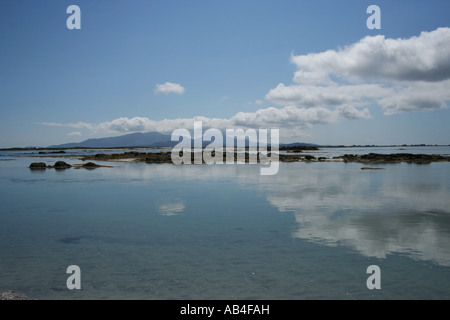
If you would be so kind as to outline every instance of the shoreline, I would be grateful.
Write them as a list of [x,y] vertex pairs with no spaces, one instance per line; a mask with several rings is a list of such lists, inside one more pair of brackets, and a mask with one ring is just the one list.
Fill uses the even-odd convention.
[[[401,153],[381,154],[377,153],[359,154],[347,154],[331,157],[315,156],[308,154],[302,154],[301,150],[285,150],[289,152],[278,154],[278,159],[272,158],[270,152],[268,154],[262,154],[258,152],[252,154],[247,151],[244,154],[245,164],[255,160],[259,163],[267,163],[276,161],[283,162],[339,162],[348,163],[352,162],[366,164],[380,164],[401,163],[428,164],[434,162],[450,162],[450,156],[446,156],[437,154],[423,154]],[[35,157],[74,158],[84,162],[89,160],[88,164],[74,166],[92,169],[102,166],[90,161],[115,162],[119,161],[142,162],[152,164],[173,163],[171,155],[171,152],[146,152],[129,151],[121,153],[99,153],[91,155],[74,155],[58,153],[59,154],[40,154]],[[42,162],[30,164],[30,169],[39,169],[54,168],[58,169],[58,166],[47,165]],[[242,160],[238,157],[243,154],[234,151],[234,163]],[[69,168],[72,166],[65,163],[61,163],[68,166],[60,166],[59,169]],[[227,164],[226,152],[224,152],[222,161]],[[191,153],[191,163],[194,164],[194,153]],[[205,162],[202,155],[202,164],[205,164]]]

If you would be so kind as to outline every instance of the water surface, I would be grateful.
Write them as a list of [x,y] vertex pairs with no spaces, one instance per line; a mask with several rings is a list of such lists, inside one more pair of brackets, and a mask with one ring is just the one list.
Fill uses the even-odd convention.
[[[110,168],[31,171],[27,167],[31,162],[44,161],[50,164],[61,159],[49,158],[38,159],[22,154],[1,152],[0,166],[0,289],[11,289],[39,299],[449,299],[450,292],[450,163],[436,163],[421,165],[403,163],[376,165],[383,170],[361,170],[362,164],[337,162],[311,163],[281,163],[278,175],[261,177],[258,165],[184,165],[114,162]],[[374,263],[381,269],[381,290],[368,290],[366,268]],[[68,265],[78,265],[81,270],[82,290],[67,290]],[[63,158],[68,163],[81,164],[81,160]]]

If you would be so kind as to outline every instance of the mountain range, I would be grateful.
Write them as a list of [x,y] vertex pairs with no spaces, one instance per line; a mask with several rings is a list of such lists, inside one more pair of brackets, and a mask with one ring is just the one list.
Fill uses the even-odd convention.
[[115,137],[108,137],[102,138],[90,139],[77,143],[67,143],[59,145],[54,145],[48,147],[50,148],[75,148],[79,147],[86,148],[103,148],[126,147],[170,147],[175,146],[178,142],[171,141],[171,136],[169,135],[156,132],[150,132],[146,133],[133,133]]
[[[107,148],[130,147],[172,147],[178,144],[178,141],[171,141],[171,135],[159,133],[160,132],[148,132],[146,133],[133,133],[120,136],[90,139],[77,143],[68,143],[50,146],[47,148]],[[295,145],[308,145],[315,146],[314,144],[300,143],[292,143],[288,146]],[[207,146],[211,143],[207,141],[203,142],[203,146]],[[248,140],[246,144],[247,146]]]

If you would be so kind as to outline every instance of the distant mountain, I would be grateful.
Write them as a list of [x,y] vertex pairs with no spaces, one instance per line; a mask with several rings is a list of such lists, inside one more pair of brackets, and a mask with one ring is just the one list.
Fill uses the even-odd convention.
[[95,139],[90,139],[77,143],[69,143],[58,145],[54,145],[48,147],[50,148],[74,148],[78,147],[93,148],[103,148],[126,147],[170,147],[175,146],[178,142],[171,141],[171,135],[162,134],[157,132],[149,132],[147,133],[133,133],[125,135],[114,137],[99,138]]
[[280,146],[288,147],[301,146],[310,146],[319,147],[319,145],[310,143],[294,142],[296,143],[280,144]]
[[[128,147],[172,147],[178,144],[178,141],[171,141],[171,135],[154,132],[150,132],[146,133],[135,133],[114,137],[109,137],[93,139],[89,139],[78,143],[68,143],[50,146],[47,148],[105,148]],[[314,144],[295,142],[297,143],[284,144],[280,144],[280,146],[295,146],[299,145],[306,146],[318,146]],[[208,141],[203,141],[203,147],[207,146],[212,142]],[[194,140],[192,140],[190,145],[194,145]],[[246,139],[246,146],[248,146],[248,139]],[[234,145],[238,145],[236,141]]]

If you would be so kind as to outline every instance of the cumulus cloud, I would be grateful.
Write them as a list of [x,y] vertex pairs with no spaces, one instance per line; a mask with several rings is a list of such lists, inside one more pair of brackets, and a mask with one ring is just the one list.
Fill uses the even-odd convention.
[[408,39],[387,39],[382,35],[365,37],[356,43],[339,50],[330,50],[320,53],[314,53],[306,55],[292,56],[292,61],[300,69],[295,73],[294,80],[299,83],[310,83],[311,79],[322,82],[329,80],[331,74],[357,80],[363,78],[387,80],[414,81],[439,81],[450,79],[450,28],[439,28],[431,32],[422,32],[419,36],[415,36]]
[[314,107],[337,106],[351,103],[362,105],[366,104],[365,99],[374,99],[381,98],[394,93],[394,89],[373,84],[338,85],[334,83],[326,86],[320,85],[295,85],[287,86],[281,83],[275,88],[269,91],[266,98],[279,105],[300,105],[310,107]]
[[336,109],[339,114],[343,117],[349,119],[369,119],[371,116],[370,112],[368,108],[361,109],[357,109],[357,108],[351,105],[341,105],[343,106],[338,106]]
[[[90,128],[92,132],[99,133],[115,133],[148,132],[153,131],[171,134],[175,129],[184,128],[192,131],[194,121],[202,121],[202,125],[204,129],[211,128],[216,128],[220,130],[243,128],[249,128],[282,129],[284,137],[303,136],[307,135],[303,130],[307,129],[316,124],[324,124],[336,122],[343,117],[351,118],[362,117],[367,117],[366,111],[350,107],[343,107],[335,110],[331,110],[326,108],[301,108],[294,106],[287,106],[282,108],[277,108],[273,107],[261,109],[254,112],[240,112],[229,118],[212,118],[199,116],[191,118],[184,118],[157,120],[150,119],[146,117],[122,117],[109,121],[98,123],[83,123],[83,127]],[[68,127],[73,128],[81,124],[64,124],[43,122],[42,125],[53,126]]]
[[155,93],[157,94],[161,93],[164,94],[168,94],[172,93],[181,95],[182,94],[183,94],[185,90],[184,87],[177,83],[166,82],[163,84],[157,84],[156,86]]
[[397,88],[395,90],[394,94],[383,97],[377,100],[377,102],[384,110],[386,115],[395,114],[400,112],[417,111],[424,111],[443,108],[447,107],[447,104],[450,99],[450,80],[444,80],[446,81],[434,82],[420,82],[414,83]]
[[[249,128],[258,129],[280,129],[280,138],[284,139],[298,137],[310,137],[306,130],[315,125],[334,123],[344,118],[351,119],[366,119],[371,117],[368,108],[359,108],[349,105],[343,105],[333,109],[321,107],[308,108],[293,106],[287,106],[280,108],[271,107],[260,109],[254,112],[239,112],[228,118],[212,118],[200,116],[189,118],[183,118],[156,120],[145,117],[123,117],[99,123],[78,123],[70,124],[42,122],[41,125],[75,128],[80,127],[90,129],[91,133],[102,134],[109,134],[139,132],[157,132],[170,134],[176,129],[182,128],[193,131],[194,121],[201,121],[203,129],[214,128],[221,130],[242,128],[244,130]],[[71,135],[78,134],[72,131]]]
[[355,43],[340,49],[302,55],[292,55],[291,60],[297,68],[293,78],[295,84],[291,85],[280,84],[268,92],[265,98],[279,105],[290,105],[314,107],[340,107],[345,106],[355,108],[364,106],[372,102],[382,107],[386,114],[391,114],[408,111],[423,111],[447,107],[450,76],[450,28],[439,28],[430,32],[423,32],[419,35],[406,39],[390,39],[380,35],[366,37]]
[[80,136],[83,134],[81,132],[76,131],[68,133],[69,136]]
[[[370,117],[370,113],[368,109],[359,109],[349,105],[344,105],[332,110],[320,107],[312,108],[302,108],[294,106],[288,106],[281,108],[277,108],[273,107],[260,109],[254,112],[239,112],[229,118],[212,118],[200,116],[189,118],[184,118],[157,120],[150,119],[146,117],[134,117],[132,118],[122,117],[109,121],[102,122],[97,124],[89,124],[85,123],[83,127],[89,127],[93,132],[100,133],[116,133],[147,132],[154,131],[168,134],[172,133],[175,129],[184,128],[188,130],[193,130],[194,121],[202,121],[202,126],[205,130],[209,128],[215,128],[220,130],[241,128],[243,129],[252,128],[257,129],[261,128],[268,129],[282,129],[281,137],[285,138],[310,136],[305,131],[314,125],[334,123],[343,118],[354,119],[365,119]],[[40,123],[44,125],[73,127],[80,124]]]
[[290,127],[307,128],[314,124],[319,124],[335,122],[337,119],[338,114],[337,113],[325,108],[300,108],[293,106],[287,106],[280,109],[273,107],[258,110],[255,112],[240,112],[230,118],[230,123],[235,126],[244,126],[256,128],[257,127]]

